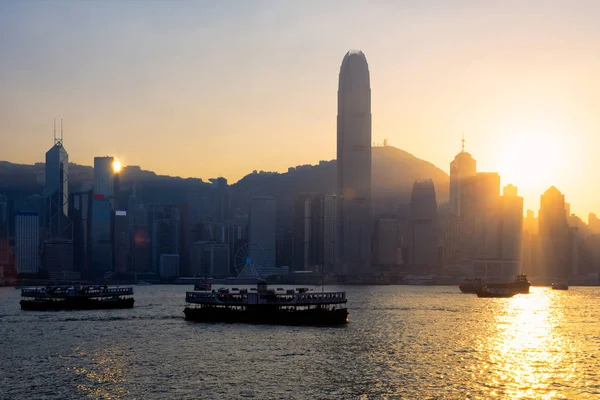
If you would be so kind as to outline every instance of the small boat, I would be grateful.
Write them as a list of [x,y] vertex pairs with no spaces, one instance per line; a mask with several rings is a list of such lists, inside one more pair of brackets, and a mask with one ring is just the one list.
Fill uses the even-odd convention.
[[525,274],[519,274],[513,281],[505,283],[489,283],[486,285],[488,289],[506,289],[515,293],[516,294],[527,294],[530,292],[530,288],[531,284],[528,280]]
[[21,295],[23,299],[20,301],[21,309],[26,310],[42,311],[47,310],[80,310],[130,308],[134,306],[133,292],[133,287],[109,287],[105,285],[84,285],[76,284],[72,286],[51,286],[39,288],[26,288],[22,289]]
[[477,297],[488,298],[507,298],[512,297],[517,293],[510,288],[496,287],[489,287],[485,284],[477,293]]
[[568,290],[569,286],[568,287],[568,283],[564,282],[562,283],[552,283],[552,289],[555,290]]
[[478,277],[479,278],[470,279],[466,279],[460,286],[459,284],[459,289],[464,293],[469,293],[476,294],[485,284],[482,278]]
[[187,292],[185,301],[189,304],[184,310],[185,318],[192,321],[207,322],[247,323],[264,324],[326,326],[346,324],[348,315],[345,292],[318,292],[309,290],[305,288],[289,289],[282,292],[269,289],[265,281],[259,281],[256,288],[232,290],[222,288],[216,291],[199,291]]

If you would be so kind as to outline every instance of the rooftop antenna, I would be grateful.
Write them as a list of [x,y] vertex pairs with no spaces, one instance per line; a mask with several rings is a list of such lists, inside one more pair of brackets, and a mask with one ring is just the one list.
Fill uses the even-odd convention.
[[53,122],[53,136],[54,142],[56,145],[56,120],[54,117]]
[[465,143],[464,132],[462,134],[462,141],[461,139],[462,145],[462,152],[464,152],[465,147]]
[[61,130],[60,139],[62,145],[63,139],[63,120],[61,117]]

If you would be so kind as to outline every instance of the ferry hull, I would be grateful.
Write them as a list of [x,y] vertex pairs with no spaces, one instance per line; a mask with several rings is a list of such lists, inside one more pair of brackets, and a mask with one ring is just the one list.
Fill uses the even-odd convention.
[[273,309],[274,310],[268,310],[263,307],[254,310],[252,306],[242,310],[210,307],[186,307],[184,310],[186,320],[201,322],[214,322],[237,323],[288,325],[301,325],[324,326],[342,325],[347,323],[348,312],[346,308],[331,310],[320,309],[294,310],[290,311]]
[[21,310],[41,311],[74,310],[112,309],[132,308],[134,305],[134,298],[120,299],[101,299],[103,300],[84,298],[79,298],[75,299],[53,300],[20,300]]

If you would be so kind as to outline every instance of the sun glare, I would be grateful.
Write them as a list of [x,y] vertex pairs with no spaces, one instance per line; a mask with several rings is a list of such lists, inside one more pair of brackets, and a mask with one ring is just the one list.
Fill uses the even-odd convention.
[[504,182],[514,184],[525,189],[536,189],[549,186],[555,183],[560,172],[562,160],[562,154],[559,141],[552,135],[539,132],[529,132],[517,136],[512,140],[508,141],[506,146],[499,155],[499,170]]
[[115,173],[119,173],[121,171],[122,167],[121,163],[118,159],[114,159],[113,164],[113,170]]

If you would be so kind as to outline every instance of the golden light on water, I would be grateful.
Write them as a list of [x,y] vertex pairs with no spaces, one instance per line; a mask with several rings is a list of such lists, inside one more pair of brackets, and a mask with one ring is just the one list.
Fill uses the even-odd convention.
[[547,288],[532,288],[530,295],[518,295],[510,299],[498,299],[502,305],[496,314],[494,333],[483,344],[489,354],[489,360],[485,367],[490,395],[518,399],[540,398],[544,399],[565,398],[559,382],[572,382],[577,379],[576,363],[573,357],[576,344],[569,340],[560,326],[565,308],[564,302],[568,293],[558,293]]

